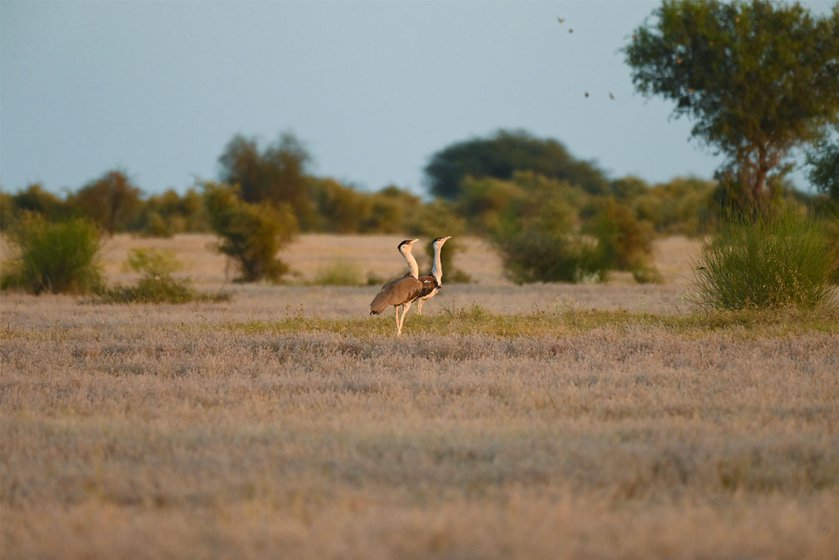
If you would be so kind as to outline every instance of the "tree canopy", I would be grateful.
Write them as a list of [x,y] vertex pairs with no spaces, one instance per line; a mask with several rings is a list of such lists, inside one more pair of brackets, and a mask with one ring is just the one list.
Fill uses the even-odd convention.
[[248,203],[268,203],[276,207],[286,203],[290,205],[302,227],[307,230],[315,219],[310,193],[309,176],[307,170],[311,157],[303,145],[291,133],[285,133],[261,151],[256,139],[237,135],[232,138],[219,158],[221,182],[231,185],[238,185],[241,198]]
[[124,171],[115,170],[107,172],[102,176],[81,188],[73,197],[72,204],[83,215],[93,221],[110,234],[127,230],[138,216],[142,208],[143,203],[141,199],[142,193],[139,187],[135,186]]
[[429,188],[433,195],[451,200],[457,198],[460,193],[462,181],[466,178],[493,178],[505,180],[512,178],[515,172],[531,171],[549,178],[559,179],[581,186],[590,193],[604,193],[609,183],[604,174],[594,163],[575,159],[563,144],[553,139],[541,139],[523,131],[511,131],[501,130],[489,138],[477,138],[453,144],[434,154],[425,168],[425,172]]
[[782,4],[768,0],[724,2],[716,0],[665,0],[654,13],[655,18],[637,29],[625,51],[635,87],[646,96],[658,95],[675,102],[674,116],[686,116],[696,121],[691,134],[728,157],[723,170],[737,184],[746,203],[760,207],[767,196],[768,180],[781,178],[789,169],[788,158],[792,149],[814,143],[823,135],[828,125],[839,121],[839,4],[824,18],[815,17],[798,3]]

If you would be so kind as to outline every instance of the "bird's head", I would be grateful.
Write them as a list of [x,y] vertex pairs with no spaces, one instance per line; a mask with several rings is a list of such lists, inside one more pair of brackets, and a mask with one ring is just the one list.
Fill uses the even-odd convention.
[[418,239],[414,239],[410,240],[405,240],[400,243],[397,248],[400,253],[404,253],[411,250],[414,243],[420,240]]
[[451,236],[448,236],[444,237],[439,237],[435,239],[434,238],[433,244],[434,246],[438,246],[442,247],[442,246],[445,242],[451,238]]

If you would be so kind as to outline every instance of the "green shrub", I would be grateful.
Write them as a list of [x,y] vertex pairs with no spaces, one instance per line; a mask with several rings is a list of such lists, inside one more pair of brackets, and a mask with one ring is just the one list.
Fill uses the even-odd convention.
[[280,248],[292,239],[297,230],[297,223],[287,204],[278,208],[265,203],[261,204],[252,204],[241,201],[235,189],[227,186],[208,183],[204,186],[205,201],[212,229],[221,237],[218,250],[234,259],[239,264],[242,275],[236,281],[249,282],[264,280],[276,282],[289,270],[286,264],[276,256]]
[[823,224],[805,216],[788,211],[759,218],[753,221],[745,219],[727,219],[720,224],[716,235],[703,249],[697,268],[695,302],[707,307],[721,309],[766,308],[794,307],[799,308],[812,308],[829,301],[833,290],[829,280],[833,267]]
[[638,220],[633,212],[613,199],[609,198],[595,204],[596,214],[584,230],[597,239],[596,256],[599,271],[613,270],[632,271],[636,281],[642,283],[654,281],[658,276],[654,268],[650,263],[653,237],[653,226],[649,222]]
[[317,272],[313,284],[325,286],[357,286],[365,284],[366,281],[361,269],[356,263],[340,260],[336,260],[327,265],[322,267]]
[[101,246],[99,230],[89,221],[82,219],[51,223],[36,215],[26,214],[9,232],[9,240],[16,250],[17,256],[15,260],[5,264],[0,285],[5,289],[10,288],[21,289],[37,294],[45,292],[58,293],[88,293],[100,288],[103,284],[101,273],[96,258]]
[[176,279],[168,275],[160,276],[147,275],[142,277],[135,286],[120,286],[104,289],[99,292],[100,302],[115,304],[125,303],[180,304],[201,301],[218,302],[230,300],[230,294],[221,292],[210,294],[199,292],[193,288],[187,280]]
[[507,276],[516,283],[541,282],[580,282],[604,279],[605,270],[601,269],[594,240],[579,234],[576,227],[576,213],[560,198],[548,198],[541,207],[537,218],[515,219],[500,230],[496,241],[499,247]]
[[196,291],[190,284],[189,280],[172,278],[172,273],[181,268],[181,264],[171,252],[164,252],[151,249],[133,249],[123,268],[142,274],[141,278],[135,286],[120,286],[99,290],[100,300],[105,303],[164,303],[179,304],[197,301],[228,301],[231,295],[225,293],[207,294]]
[[578,282],[602,280],[606,271],[600,269],[594,245],[581,236],[571,233],[563,235],[537,228],[531,227],[519,233],[499,240],[498,244],[504,265],[506,275],[513,281],[519,284],[537,282]]
[[580,235],[576,227],[576,213],[560,196],[543,197],[536,216],[522,217],[513,212],[499,229],[495,239],[504,263],[505,274],[515,283],[546,282],[577,282],[601,280],[605,277],[605,270],[601,268],[596,243],[593,239]]

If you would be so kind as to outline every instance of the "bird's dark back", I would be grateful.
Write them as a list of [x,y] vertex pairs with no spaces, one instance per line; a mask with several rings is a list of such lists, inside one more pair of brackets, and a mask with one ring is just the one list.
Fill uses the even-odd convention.
[[394,306],[403,304],[418,298],[423,288],[423,283],[419,280],[409,275],[398,280],[387,283],[377,295],[370,304],[371,314],[378,314],[382,312],[389,306]]

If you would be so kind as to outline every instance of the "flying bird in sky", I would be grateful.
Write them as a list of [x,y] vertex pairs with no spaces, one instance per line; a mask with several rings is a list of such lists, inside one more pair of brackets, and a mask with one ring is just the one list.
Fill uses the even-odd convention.
[[561,17],[557,17],[558,22],[561,24],[563,24],[565,21],[565,19]]

